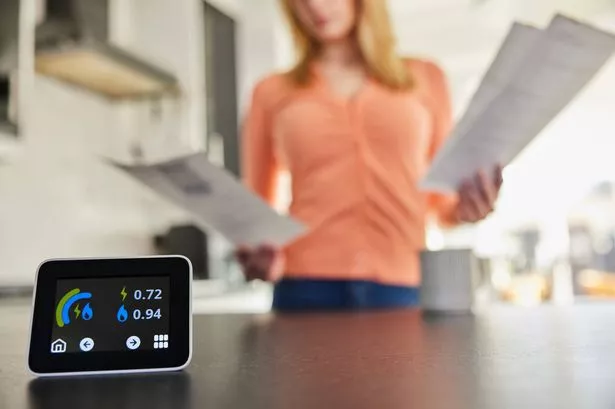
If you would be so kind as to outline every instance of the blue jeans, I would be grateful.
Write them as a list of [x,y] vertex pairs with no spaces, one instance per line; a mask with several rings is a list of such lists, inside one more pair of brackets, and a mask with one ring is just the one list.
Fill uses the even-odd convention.
[[376,309],[405,308],[417,306],[419,302],[419,289],[415,287],[409,287],[386,285],[368,281],[342,280],[284,279],[275,286],[273,301],[273,309],[279,311],[343,310]]

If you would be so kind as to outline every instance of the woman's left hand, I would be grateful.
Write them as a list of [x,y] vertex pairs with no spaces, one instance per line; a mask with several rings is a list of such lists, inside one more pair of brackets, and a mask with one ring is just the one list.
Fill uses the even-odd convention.
[[457,220],[462,223],[474,223],[485,219],[493,210],[503,182],[502,173],[502,166],[497,165],[490,173],[484,170],[479,171],[474,177],[463,182],[458,192],[459,196],[459,201],[457,206],[455,215]]

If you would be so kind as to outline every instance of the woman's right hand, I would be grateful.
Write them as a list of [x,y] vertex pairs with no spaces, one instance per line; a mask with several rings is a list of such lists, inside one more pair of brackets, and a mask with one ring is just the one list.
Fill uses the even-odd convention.
[[284,267],[284,259],[282,251],[275,246],[265,244],[255,247],[241,246],[236,250],[235,254],[238,261],[242,267],[245,276],[248,281],[257,280],[261,280],[271,282],[276,282],[282,278]]

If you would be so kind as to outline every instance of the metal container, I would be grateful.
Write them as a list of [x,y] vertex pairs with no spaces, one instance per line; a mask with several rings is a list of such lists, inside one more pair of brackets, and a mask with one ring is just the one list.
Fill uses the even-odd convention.
[[456,313],[472,313],[475,302],[476,291],[479,281],[480,270],[478,260],[471,250],[461,249],[457,250],[427,251],[421,253],[422,284],[421,289],[421,305],[424,311],[429,312]]

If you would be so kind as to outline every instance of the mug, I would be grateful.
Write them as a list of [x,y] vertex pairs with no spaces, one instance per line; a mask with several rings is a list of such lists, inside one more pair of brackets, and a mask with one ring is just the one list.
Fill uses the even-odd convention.
[[454,250],[432,251],[423,251],[420,256],[422,276],[422,284],[420,294],[421,305],[424,311],[433,312],[456,313],[472,313],[475,301],[475,295],[479,280],[480,271],[478,261],[471,249],[458,249]]

